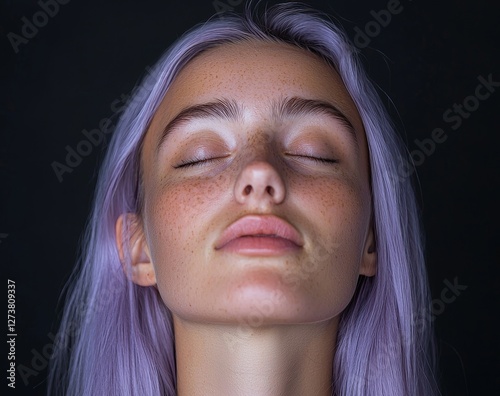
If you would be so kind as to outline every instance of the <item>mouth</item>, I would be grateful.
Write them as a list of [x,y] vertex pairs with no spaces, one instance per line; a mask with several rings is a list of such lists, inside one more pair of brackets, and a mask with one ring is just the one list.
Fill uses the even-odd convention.
[[268,256],[279,255],[289,252],[296,252],[302,248],[303,244],[301,236],[289,223],[275,216],[269,215],[254,215],[252,216],[246,216],[231,224],[222,234],[215,248],[217,250],[253,256],[254,255],[264,255]]

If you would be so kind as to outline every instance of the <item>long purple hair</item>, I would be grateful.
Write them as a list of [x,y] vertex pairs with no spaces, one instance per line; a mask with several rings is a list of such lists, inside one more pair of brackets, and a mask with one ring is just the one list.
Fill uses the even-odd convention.
[[141,213],[142,199],[140,152],[146,130],[165,93],[180,70],[197,55],[214,47],[249,39],[291,44],[317,54],[339,73],[361,116],[367,140],[371,167],[371,185],[377,256],[377,274],[370,278],[361,276],[353,299],[341,316],[332,376],[332,394],[346,396],[409,396],[435,395],[439,392],[435,380],[435,365],[433,335],[429,317],[430,298],[424,259],[420,221],[411,180],[400,177],[399,165],[406,162],[407,154],[374,87],[366,75],[358,59],[356,50],[343,31],[321,13],[297,3],[287,3],[270,7],[259,13],[248,4],[244,16],[229,15],[221,19],[215,18],[187,32],[163,55],[136,92],[119,120],[100,170],[92,211],[83,239],[79,261],[68,285],[66,303],[49,371],[49,395],[176,395],[176,369],[172,317],[155,288],[138,286],[128,280],[123,272],[115,242],[115,223],[120,214],[127,212]]

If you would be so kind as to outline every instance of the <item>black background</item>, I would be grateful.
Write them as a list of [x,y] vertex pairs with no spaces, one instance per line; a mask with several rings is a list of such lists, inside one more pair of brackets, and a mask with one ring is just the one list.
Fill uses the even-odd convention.
[[[51,334],[58,327],[58,298],[75,262],[80,237],[89,212],[99,163],[103,156],[105,144],[100,144],[70,173],[65,173],[61,183],[50,166],[55,160],[64,164],[67,144],[74,149],[85,138],[81,131],[97,128],[101,119],[113,116],[112,103],[120,103],[168,46],[186,30],[216,12],[213,1],[94,1],[70,0],[15,53],[7,37],[9,31],[20,35],[24,16],[29,20],[42,9],[36,1],[2,1],[0,28],[2,57],[0,169],[1,178],[0,257],[3,276],[16,282],[16,362],[36,370],[25,385],[18,372],[14,395],[45,395],[46,362],[42,353],[50,354]],[[418,148],[414,140],[430,138],[434,128],[442,128],[448,137],[418,166],[415,176],[427,240],[426,256],[433,298],[439,301],[448,281],[467,286],[454,301],[441,305],[436,301],[435,322],[439,345],[443,395],[500,395],[498,309],[499,285],[498,212],[497,208],[500,86],[469,115],[456,130],[442,118],[445,111],[474,93],[480,76],[500,82],[500,67],[498,46],[500,6],[494,1],[461,1],[399,0],[403,9],[360,51],[371,77],[378,85],[386,103],[410,151]],[[353,39],[357,28],[363,30],[374,17],[369,11],[387,9],[387,0],[353,1],[307,1],[335,17]],[[7,386],[6,372],[2,371],[1,394]],[[234,9],[243,10],[243,4],[238,4]]]

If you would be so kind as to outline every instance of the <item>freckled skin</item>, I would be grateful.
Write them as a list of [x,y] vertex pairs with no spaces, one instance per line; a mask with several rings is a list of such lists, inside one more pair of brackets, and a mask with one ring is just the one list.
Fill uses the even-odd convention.
[[[264,323],[308,323],[330,320],[340,314],[352,297],[359,274],[373,275],[373,266],[367,258],[366,250],[372,236],[370,225],[371,208],[368,173],[369,169],[366,141],[360,117],[338,74],[315,55],[294,47],[275,43],[241,43],[222,46],[199,55],[182,70],[167,93],[155,115],[145,138],[142,155],[144,175],[144,229],[155,272],[158,289],[164,302],[176,317],[196,322],[233,323],[251,315],[259,303],[272,307],[265,313]],[[227,226],[244,215],[253,213],[277,215],[292,224],[303,237],[305,244],[301,250],[276,257],[250,257],[214,250],[215,243]],[[335,104],[353,123],[359,145],[358,154],[341,124],[323,116],[272,122],[270,101],[293,96],[322,100]],[[157,156],[155,151],[161,131],[174,116],[187,106],[212,101],[220,98],[233,99],[244,108],[242,121],[200,120],[184,124],[168,137]],[[300,151],[301,144],[311,144],[316,151],[326,148],[335,154],[338,163],[316,163],[304,158],[291,158],[283,153],[289,150]],[[182,160],[190,159],[199,147],[209,154],[230,153],[224,160],[189,168],[173,168]],[[279,200],[263,195],[257,198],[256,190],[260,178],[266,178],[274,190],[284,192],[284,198]],[[249,185],[255,187],[246,201],[242,197]]]

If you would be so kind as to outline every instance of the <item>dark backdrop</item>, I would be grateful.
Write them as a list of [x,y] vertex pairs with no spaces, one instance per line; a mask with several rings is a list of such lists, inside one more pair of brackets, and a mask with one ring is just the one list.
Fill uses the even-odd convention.
[[[444,395],[500,395],[498,324],[498,224],[497,210],[500,84],[498,44],[499,5],[492,0],[460,1],[401,0],[395,10],[392,0],[357,1],[308,1],[336,17],[355,41],[362,54],[372,79],[376,81],[401,133],[418,166],[415,176],[427,240],[426,253],[433,299],[433,315],[439,343],[442,386]],[[62,4],[45,9],[38,1],[3,1],[0,26],[3,70],[1,96],[2,131],[0,146],[1,193],[0,246],[2,276],[16,282],[16,363],[23,366],[25,380],[17,372],[16,395],[41,395],[45,393],[46,364],[58,318],[57,302],[62,288],[74,264],[81,235],[90,207],[99,162],[103,156],[105,143],[94,145],[78,166],[58,179],[51,165],[54,161],[65,163],[66,145],[73,149],[86,139],[82,131],[96,129],[102,119],[113,117],[132,89],[165,49],[186,30],[214,13],[216,8],[211,0],[171,1],[107,1],[60,0]],[[216,7],[225,8],[230,1],[239,11],[244,7],[239,0],[221,0]],[[0,393],[8,387],[4,371]],[[380,10],[394,10],[390,20]],[[386,21],[377,22],[382,13]]]

